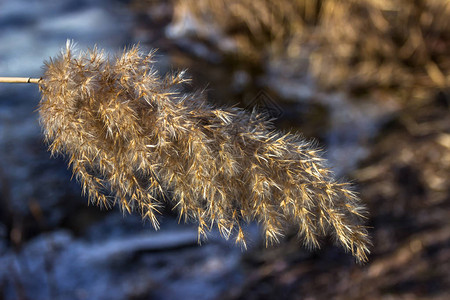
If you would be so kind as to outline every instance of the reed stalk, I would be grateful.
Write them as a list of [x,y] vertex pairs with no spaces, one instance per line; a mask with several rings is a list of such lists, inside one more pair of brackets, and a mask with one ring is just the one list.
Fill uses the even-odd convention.
[[31,83],[38,84],[41,80],[41,78],[22,77],[0,77],[0,83]]

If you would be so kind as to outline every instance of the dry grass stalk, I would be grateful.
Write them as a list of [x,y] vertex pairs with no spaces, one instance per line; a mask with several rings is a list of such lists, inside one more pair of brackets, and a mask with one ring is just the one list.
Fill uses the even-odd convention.
[[42,79],[39,78],[23,77],[0,77],[0,82],[7,83],[40,83],[38,82]]
[[287,223],[296,225],[307,246],[319,247],[319,237],[330,234],[360,261],[367,261],[369,240],[366,229],[360,222],[366,212],[348,183],[335,182],[316,148],[296,135],[276,132],[265,117],[254,113],[249,114],[238,108],[214,108],[205,102],[200,94],[179,93],[176,87],[186,81],[183,72],[162,77],[153,69],[153,54],[143,55],[136,46],[111,60],[96,48],[76,56],[68,45],[67,51],[46,63],[46,70],[40,85],[42,96],[39,108],[40,120],[52,154],[67,154],[74,173],[92,202],[107,207],[118,203],[124,211],[138,210],[158,228],[157,214],[163,197],[177,208],[181,218],[198,222],[199,238],[203,237],[215,224],[226,239],[234,235],[237,242],[246,247],[245,234],[240,224],[254,220],[262,224],[267,243],[278,242]]

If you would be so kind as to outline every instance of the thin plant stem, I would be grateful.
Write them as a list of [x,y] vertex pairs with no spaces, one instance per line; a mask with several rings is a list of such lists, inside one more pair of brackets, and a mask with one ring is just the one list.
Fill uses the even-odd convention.
[[41,78],[22,77],[0,77],[0,82],[9,83],[33,83],[38,84],[41,80]]

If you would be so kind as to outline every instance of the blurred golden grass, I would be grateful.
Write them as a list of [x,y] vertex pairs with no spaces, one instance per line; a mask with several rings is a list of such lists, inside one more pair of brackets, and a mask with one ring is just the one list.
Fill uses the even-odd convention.
[[[352,94],[369,94],[379,99],[394,99],[406,103],[412,101],[427,99],[438,90],[449,89],[450,82],[450,0],[293,0],[270,1],[266,0],[223,1],[203,0],[184,0],[176,2],[175,11],[175,21],[187,11],[194,16],[199,23],[206,27],[214,25],[235,41],[238,53],[255,60],[262,64],[276,56],[291,55],[290,50],[301,48],[307,51],[295,55],[305,55],[309,62],[311,72],[324,89],[344,90]],[[303,58],[294,55],[293,59]]]
[[246,235],[240,223],[256,220],[263,226],[266,243],[278,242],[287,225],[294,225],[307,246],[318,247],[320,237],[330,234],[360,261],[366,261],[370,241],[366,229],[361,220],[367,213],[349,184],[337,182],[326,167],[318,149],[297,135],[277,132],[265,117],[254,113],[250,114],[239,108],[214,108],[206,103],[201,94],[178,92],[179,85],[187,81],[182,73],[161,76],[154,70],[153,54],[143,55],[136,46],[111,59],[96,49],[76,55],[68,44],[67,50],[58,57],[46,63],[46,71],[40,83],[42,98],[39,106],[40,120],[52,154],[61,153],[67,155],[74,174],[93,203],[108,207],[117,202],[124,211],[138,210],[158,228],[157,212],[163,198],[177,208],[180,218],[197,221],[200,239],[215,225],[227,240],[234,232],[237,242],[246,247]]
[[428,99],[437,90],[449,88],[450,81],[450,0],[431,0],[423,1],[365,0],[363,1],[329,1],[324,5],[321,24],[318,30],[320,41],[318,49],[312,53],[311,60],[312,71],[324,86],[356,92],[361,91],[382,92],[383,97],[392,97],[405,102]]
[[208,34],[208,29],[212,25],[222,33],[233,38],[236,44],[239,55],[243,55],[245,58],[257,60],[262,58],[268,50],[273,53],[280,53],[286,50],[287,42],[292,38],[304,33],[308,27],[317,23],[323,0],[295,0],[291,1],[287,0],[275,1],[265,0],[249,1],[229,0],[203,0],[197,1],[193,0],[183,1],[175,1],[174,22],[183,22],[186,14],[190,14],[200,23],[197,32],[201,38]]

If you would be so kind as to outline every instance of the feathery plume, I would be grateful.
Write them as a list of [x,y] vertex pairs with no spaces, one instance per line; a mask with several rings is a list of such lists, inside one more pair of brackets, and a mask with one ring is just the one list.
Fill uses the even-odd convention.
[[236,107],[219,109],[207,104],[201,94],[178,92],[177,86],[187,81],[182,73],[159,76],[153,66],[153,53],[145,55],[134,47],[113,58],[109,58],[101,51],[94,49],[75,55],[69,44],[65,52],[46,63],[46,71],[40,83],[42,98],[39,106],[40,120],[52,154],[61,153],[67,155],[74,174],[81,183],[83,191],[93,203],[109,207],[117,202],[124,211],[139,210],[144,218],[148,218],[155,228],[159,227],[157,216],[162,198],[170,202],[178,210],[180,218],[197,221],[200,240],[215,224],[226,239],[233,235],[238,243],[246,247],[245,235],[241,223],[256,220],[262,225],[267,243],[278,242],[287,224],[296,224],[300,235],[309,247],[319,247],[319,237],[331,233],[340,244],[360,261],[367,261],[369,240],[366,228],[360,223],[365,214],[364,208],[348,183],[337,183],[325,166],[318,150],[295,134],[283,134],[274,130],[267,118],[255,113],[250,114]]

